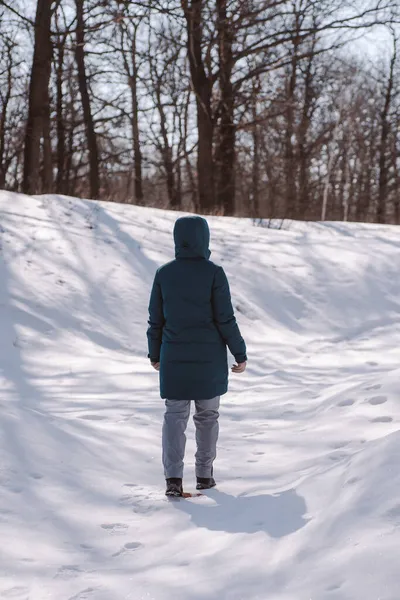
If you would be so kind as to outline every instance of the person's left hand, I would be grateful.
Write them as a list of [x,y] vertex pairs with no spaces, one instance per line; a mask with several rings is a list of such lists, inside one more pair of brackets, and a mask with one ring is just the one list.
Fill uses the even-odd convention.
[[160,369],[160,362],[151,362],[152,367],[157,371],[161,370]]
[[234,364],[231,369],[233,373],[242,373],[245,371],[247,364],[246,360],[245,362]]

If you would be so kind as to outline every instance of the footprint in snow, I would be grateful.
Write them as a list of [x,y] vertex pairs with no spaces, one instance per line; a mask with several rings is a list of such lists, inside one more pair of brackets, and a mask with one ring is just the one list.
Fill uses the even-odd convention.
[[330,460],[334,462],[338,462],[344,460],[348,458],[348,454],[343,452],[339,452],[336,450],[334,450],[333,455],[332,453],[329,457]]
[[336,450],[339,449],[346,447],[351,442],[345,441],[337,441],[339,442],[334,442],[331,446],[332,448]]
[[125,503],[130,501],[132,500],[132,496],[129,494],[124,494],[119,498],[119,502],[121,503]]
[[78,565],[62,565],[58,570],[56,575],[55,576],[56,579],[69,579],[77,577],[82,571]]
[[377,390],[381,388],[383,386],[380,384],[373,384],[375,385],[370,385],[365,388],[366,391]]
[[397,504],[387,511],[385,516],[389,518],[391,520],[393,520],[397,522],[400,522],[400,504]]
[[105,420],[108,418],[105,416],[93,414],[86,414],[88,415],[83,415],[79,417],[80,419],[87,420],[96,421]]
[[393,418],[389,416],[381,416],[375,418],[370,421],[372,423],[388,423],[393,422]]
[[131,505],[133,508],[133,512],[137,514],[144,514],[153,513],[162,510],[165,499],[165,496],[158,491],[156,492],[147,489],[135,484],[124,484],[124,487],[128,487],[131,491],[131,493],[122,495],[119,499],[120,504]]
[[329,585],[326,589],[326,592],[335,592],[339,590],[342,586],[342,583],[335,583],[337,584],[333,584]]
[[375,396],[368,399],[368,402],[372,405],[379,405],[383,404],[387,401],[387,397],[383,395],[379,395],[381,396]]
[[121,415],[121,419],[118,420],[117,423],[125,423],[130,421],[135,415],[136,414],[133,413],[129,414]]
[[28,588],[21,586],[16,586],[4,591],[0,593],[0,597],[3,598],[14,598],[19,599],[23,598],[24,600],[29,597],[27,595],[29,592]]
[[233,421],[240,421],[244,418],[242,416],[238,415],[230,415],[230,419]]
[[101,528],[104,529],[112,534],[119,534],[123,533],[128,529],[128,525],[124,523],[103,523],[105,524],[101,524]]
[[30,477],[36,480],[41,480],[43,477],[44,476],[38,473],[32,473],[31,472]]
[[346,483],[346,485],[354,485],[359,482],[361,481],[359,477],[353,476],[355,477],[351,477]]
[[354,405],[355,401],[356,400],[352,399],[348,398],[350,399],[345,399],[341,401],[336,405],[340,407],[345,407]]
[[86,600],[90,598],[95,591],[95,589],[90,587],[85,589],[70,597],[68,600]]
[[138,542],[129,542],[124,545],[120,550],[112,555],[113,557],[117,557],[123,554],[136,550],[142,546],[142,544]]
[[[139,499],[138,501],[134,501],[133,506],[133,513],[141,515],[141,514],[145,515],[149,513],[154,513],[162,510],[162,506],[155,506],[153,501],[143,498],[145,499]],[[162,501],[166,500],[163,494]]]

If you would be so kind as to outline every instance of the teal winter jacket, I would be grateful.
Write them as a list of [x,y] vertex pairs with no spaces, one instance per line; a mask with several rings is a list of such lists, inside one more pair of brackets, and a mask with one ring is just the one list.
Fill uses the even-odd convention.
[[149,306],[149,325],[147,333],[150,361],[160,363],[160,392],[162,398],[194,400],[208,399],[227,393],[228,379],[227,346],[239,364],[247,360],[245,343],[240,333],[233,311],[228,281],[223,269],[209,260],[210,254],[209,247],[210,235],[207,221],[200,216],[180,217],[174,226],[175,259],[157,270],[154,281]]

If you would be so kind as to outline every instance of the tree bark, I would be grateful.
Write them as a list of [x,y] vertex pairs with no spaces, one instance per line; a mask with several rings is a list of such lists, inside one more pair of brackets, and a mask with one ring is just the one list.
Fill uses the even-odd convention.
[[173,162],[172,149],[169,143],[166,119],[164,108],[162,104],[161,93],[160,89],[156,90],[158,113],[159,111],[161,135],[163,142],[161,152],[163,165],[165,170],[167,189],[169,204],[172,209],[179,209],[179,200],[176,193],[174,167]]
[[384,105],[381,115],[381,132],[379,152],[379,173],[378,196],[378,201],[376,218],[378,223],[385,223],[386,215],[386,204],[388,188],[388,178],[389,168],[387,158],[388,139],[390,132],[390,123],[389,114],[391,106],[394,83],[394,72],[397,56],[397,45],[395,37],[394,42],[393,54],[390,63],[389,75],[386,89]]
[[400,225],[400,177],[398,161],[397,159],[398,155],[399,136],[398,132],[399,132],[400,121],[398,118],[395,130],[396,132],[393,138],[392,145],[391,153],[391,157],[392,167],[394,175],[393,198],[393,203],[394,221],[396,225]]
[[202,12],[203,0],[181,0],[182,7],[185,15],[187,27],[187,47],[191,80],[192,87],[196,97],[198,141],[197,164],[198,192],[199,206],[200,210],[207,213],[213,211],[215,207],[213,145],[213,133],[214,129],[211,106],[212,86],[212,80],[207,76],[202,55],[202,43],[203,39],[202,28],[203,17]]
[[[47,133],[50,129],[49,118],[50,114],[49,105],[49,82],[51,73],[52,55],[51,27],[52,7],[52,0],[38,0],[37,5],[35,23],[35,36],[33,62],[31,72],[29,91],[29,106],[25,138],[23,192],[27,194],[34,194],[40,191],[41,140],[45,129]],[[47,165],[48,157],[45,159]]]
[[59,42],[57,50],[56,75],[56,101],[57,145],[57,165],[56,188],[57,193],[62,194],[66,191],[64,186],[65,182],[66,150],[66,136],[63,109],[63,71],[64,67],[65,37],[63,37]]
[[197,188],[192,166],[190,159],[189,153],[187,148],[189,123],[190,90],[189,89],[186,95],[184,114],[183,119],[184,126],[183,124],[182,142],[184,157],[186,177],[187,177],[190,187],[190,193],[193,210],[197,212],[199,211]]
[[[137,89],[138,79],[137,50],[137,33],[140,21],[136,25],[134,22],[127,24],[122,20],[120,24],[121,44],[121,53],[124,67],[131,95],[131,109],[130,122],[132,133],[133,169],[134,173],[133,182],[133,194],[136,205],[144,205],[143,181],[142,170],[142,158],[139,121],[139,112],[138,93]],[[125,46],[125,37],[130,42],[129,47],[129,51]],[[129,30],[132,24],[133,31]],[[131,178],[129,173],[129,180]]]
[[130,83],[132,107],[132,133],[133,143],[134,165],[134,186],[135,200],[138,205],[143,205],[144,194],[143,191],[142,164],[142,157],[140,140],[139,119],[139,111],[137,89],[137,68],[136,45],[136,28],[134,34],[132,41],[131,51],[133,72],[130,78]]
[[287,89],[287,102],[286,119],[285,142],[285,197],[286,203],[285,216],[288,218],[296,218],[298,215],[298,204],[296,182],[296,166],[294,142],[295,98],[295,94],[297,82],[297,70],[298,66],[297,47],[294,42],[292,53],[291,68]]
[[12,72],[13,66],[12,45],[10,42],[7,46],[7,67],[6,80],[7,82],[5,90],[1,90],[0,97],[2,102],[0,116],[0,188],[4,188],[5,186],[6,177],[9,166],[6,164],[5,149],[7,114],[12,92],[13,82]]
[[43,193],[51,193],[53,190],[53,161],[51,139],[51,123],[50,102],[49,99],[46,103],[46,110],[45,117],[43,121],[43,159],[42,182],[42,189]]
[[220,117],[218,147],[216,153],[216,195],[217,203],[222,209],[224,215],[233,215],[235,208],[235,136],[234,111],[234,93],[231,79],[233,63],[232,50],[232,33],[227,13],[228,0],[216,0],[219,67],[219,79],[221,99],[220,104]]
[[[130,51],[131,59],[131,66],[129,63],[124,49],[122,46],[122,52],[123,56],[125,70],[127,74],[131,95],[132,114],[131,117],[132,138],[134,167],[134,195],[136,204],[143,205],[144,194],[143,189],[142,162],[142,156],[140,139],[139,118],[139,111],[137,87],[138,78],[137,55],[136,39],[137,35],[137,26],[134,26],[134,30],[131,39]],[[124,28],[121,29],[122,37],[122,45],[123,46]]]
[[91,107],[85,63],[85,40],[84,17],[83,12],[84,0],[75,0],[77,17],[75,58],[78,72],[78,80],[83,112],[89,157],[89,162],[90,198],[99,198],[100,193],[99,156],[97,139]]
[[345,222],[348,222],[349,212],[349,198],[348,194],[349,190],[349,168],[348,159],[349,143],[347,138],[346,127],[343,136],[342,145],[341,168],[341,175],[339,196],[340,204],[340,209],[342,210],[342,214],[338,216]]
[[298,196],[299,216],[303,216],[309,208],[310,201],[309,196],[309,171],[310,155],[308,139],[312,118],[314,93],[313,84],[313,68],[315,57],[315,51],[317,39],[314,35],[310,49],[310,54],[307,63],[304,80],[304,95],[301,119],[298,130],[298,148],[299,170],[299,192]]
[[252,160],[252,182],[251,205],[251,214],[253,218],[260,217],[260,204],[259,200],[260,182],[260,138],[259,127],[257,121],[257,108],[258,94],[260,90],[260,86],[258,78],[253,84],[252,105],[252,119],[253,123],[252,128],[252,143],[253,147]]

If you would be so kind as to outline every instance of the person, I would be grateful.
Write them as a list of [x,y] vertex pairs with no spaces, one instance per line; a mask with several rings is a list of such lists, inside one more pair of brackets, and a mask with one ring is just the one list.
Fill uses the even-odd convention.
[[207,221],[198,215],[178,218],[174,227],[175,259],[157,270],[152,288],[149,305],[148,338],[149,358],[153,367],[160,373],[160,394],[166,405],[162,431],[162,454],[167,496],[183,496],[182,484],[186,438],[185,432],[190,414],[191,400],[195,405],[194,421],[196,430],[197,451],[195,457],[197,489],[209,489],[216,485],[213,472],[219,429],[218,425],[220,397],[227,392],[228,382],[227,346],[237,362],[232,368],[233,373],[243,373],[246,367],[246,346],[238,327],[234,314],[228,281],[223,268],[209,260],[211,253],[209,249],[210,233]]

